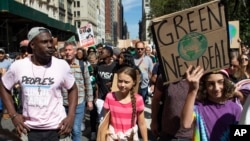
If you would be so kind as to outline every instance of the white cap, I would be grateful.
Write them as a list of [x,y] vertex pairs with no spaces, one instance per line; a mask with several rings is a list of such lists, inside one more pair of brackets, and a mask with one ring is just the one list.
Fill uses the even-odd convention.
[[38,35],[43,32],[47,32],[51,34],[51,31],[49,29],[42,27],[33,27],[28,33],[28,37],[27,35],[29,42],[33,39]]

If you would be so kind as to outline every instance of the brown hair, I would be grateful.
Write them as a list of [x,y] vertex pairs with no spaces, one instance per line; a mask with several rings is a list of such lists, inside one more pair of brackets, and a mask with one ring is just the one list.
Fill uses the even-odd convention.
[[245,71],[249,76],[250,74],[250,62],[248,59],[248,64],[245,69],[242,65],[242,59],[240,59],[244,56],[245,56],[249,59],[250,59],[249,55],[244,54],[240,54],[242,55],[239,55],[237,59],[238,59],[239,65],[240,65],[239,68],[235,74],[235,77],[239,80],[246,79]]
[[214,71],[216,72],[210,72],[202,76],[201,80],[200,81],[200,85],[199,90],[197,95],[197,99],[202,102],[206,101],[208,96],[207,91],[206,85],[206,81],[211,74],[222,74],[224,79],[224,87],[222,97],[223,97],[223,101],[225,101],[233,97],[234,95],[235,86],[234,85],[232,82],[233,81],[230,81],[228,77],[219,71]]
[[75,46],[73,47],[76,48],[76,43],[73,41],[68,41],[64,43],[64,48],[69,45]]

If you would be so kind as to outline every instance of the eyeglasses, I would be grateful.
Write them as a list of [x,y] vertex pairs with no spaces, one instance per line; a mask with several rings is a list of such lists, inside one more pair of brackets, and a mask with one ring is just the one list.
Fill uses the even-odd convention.
[[135,48],[138,50],[144,50],[144,48]]
[[248,61],[248,58],[241,58],[242,62],[244,59],[244,61]]
[[239,66],[237,65],[231,65],[233,64],[229,65],[233,68],[237,68]]

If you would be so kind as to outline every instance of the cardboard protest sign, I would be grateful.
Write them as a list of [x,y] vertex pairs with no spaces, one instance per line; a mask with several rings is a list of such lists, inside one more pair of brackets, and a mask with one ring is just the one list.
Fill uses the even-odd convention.
[[117,47],[122,48],[127,48],[131,46],[131,40],[129,39],[124,40],[120,39],[119,38]]
[[95,40],[93,31],[92,24],[87,24],[87,25],[77,29],[79,40],[81,48],[82,47],[87,47],[95,45]]
[[165,80],[165,84],[177,81],[181,79],[189,65],[195,66],[202,66],[206,72],[228,67],[229,65],[229,49],[227,24],[225,16],[225,8],[223,4],[218,0],[216,0],[194,7],[185,10],[160,17],[152,20],[152,27],[151,25],[154,40],[159,58],[160,63],[163,69],[163,77]]
[[228,30],[229,30],[229,34],[230,48],[234,49],[234,48],[238,49],[240,46],[240,44],[238,40],[240,39],[239,34],[240,31],[239,26],[239,21],[229,21]]

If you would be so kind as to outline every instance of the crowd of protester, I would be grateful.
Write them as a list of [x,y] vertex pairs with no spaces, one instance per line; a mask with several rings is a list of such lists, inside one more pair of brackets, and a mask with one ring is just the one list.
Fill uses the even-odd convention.
[[[138,41],[134,47],[121,48],[113,47],[99,43],[97,45],[85,48],[78,46],[76,42],[66,40],[63,47],[57,48],[53,42],[52,34],[48,29],[41,27],[36,27],[31,29],[28,35],[28,40],[25,40],[20,43],[20,54],[11,60],[6,58],[6,54],[4,49],[0,47],[0,72],[2,77],[0,87],[1,97],[0,110],[3,118],[10,118],[16,128],[17,134],[22,140],[37,141],[41,139],[57,141],[61,138],[70,138],[74,141],[81,141],[82,131],[86,129],[84,117],[87,110],[90,115],[90,140],[93,141],[97,139],[98,126],[106,115],[110,112],[111,118],[107,140],[131,140],[139,140],[139,133],[143,141],[148,141],[148,136],[144,112],[145,105],[149,104],[150,99],[152,96],[151,113],[152,121],[150,125],[150,131],[158,140],[165,141],[173,141],[177,140],[190,141],[198,137],[202,140],[220,141],[229,140],[229,133],[230,125],[237,124],[243,117],[241,115],[242,111],[246,111],[249,107],[243,107],[250,92],[250,89],[243,89],[243,85],[250,83],[250,63],[249,61],[250,53],[248,48],[244,43],[239,50],[230,50],[230,67],[228,68],[207,73],[202,68],[198,66],[193,70],[191,65],[187,69],[185,77],[180,81],[164,85],[162,77],[163,74],[155,48],[145,45],[143,41]],[[33,93],[33,97],[28,95]],[[50,98],[43,98],[46,96]]]

